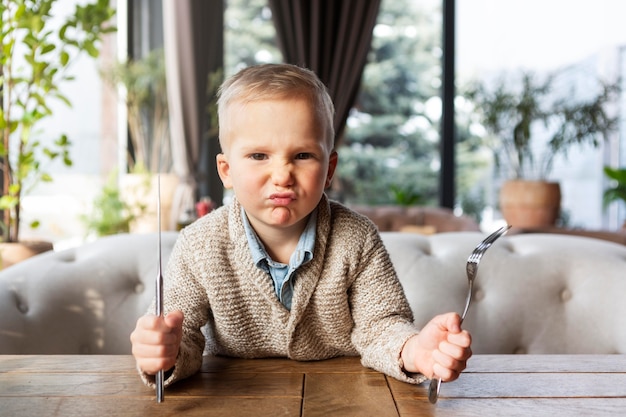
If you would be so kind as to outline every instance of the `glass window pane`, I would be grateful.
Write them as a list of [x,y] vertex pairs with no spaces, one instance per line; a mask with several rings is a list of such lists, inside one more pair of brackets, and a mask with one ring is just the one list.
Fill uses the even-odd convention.
[[440,89],[441,85],[441,1],[383,0],[373,36],[371,53],[363,76],[360,94],[348,120],[345,135],[338,150],[340,158],[337,175],[334,181],[333,196],[350,204],[437,204],[440,161],[439,152],[439,125],[441,113]]
[[282,56],[276,45],[276,37],[271,12],[266,0],[227,0],[225,14],[224,51],[225,73],[227,77],[248,66],[263,63],[277,63],[282,61]]
[[[478,158],[485,164],[484,169],[470,178],[459,177],[459,182],[468,181],[469,193],[456,195],[460,205],[485,204],[484,221],[490,223],[500,221],[497,202],[499,186],[508,176],[504,174],[498,176],[488,144],[489,138],[472,107],[468,96],[464,94],[471,83],[478,81],[493,89],[502,79],[506,80],[504,86],[520,98],[522,74],[533,74],[538,84],[553,76],[550,92],[544,99],[554,108],[560,100],[571,105],[591,99],[602,90],[600,82],[615,83],[620,75],[624,76],[624,56],[623,47],[626,43],[626,32],[623,28],[623,18],[626,14],[626,3],[608,0],[585,0],[573,2],[566,0],[509,0],[505,2],[494,0],[458,0],[456,37],[457,91],[459,95],[456,108],[460,142],[457,151],[457,161],[460,166]],[[617,131],[597,148],[587,145],[570,147],[566,158],[562,155],[557,156],[552,167],[543,177],[560,183],[562,194],[562,212],[561,225],[570,227],[599,228],[615,228],[617,224],[616,216],[602,210],[602,192],[607,183],[602,170],[603,165],[624,163],[626,146]],[[536,164],[540,160],[555,124],[544,126],[532,125],[531,142]],[[611,115],[619,115],[616,97],[608,108]],[[538,177],[537,171],[528,174]]]
[[[21,213],[20,239],[40,239],[53,242],[57,249],[80,244],[85,236],[85,229],[80,217],[90,211],[92,201],[102,184],[102,173],[111,172],[117,165],[117,142],[116,99],[111,90],[103,84],[99,74],[101,66],[115,59],[116,34],[107,36],[101,47],[100,57],[96,60],[83,53],[69,65],[67,75],[75,78],[59,85],[60,92],[72,103],[71,108],[60,100],[49,99],[52,115],[36,125],[30,135],[43,144],[51,144],[65,133],[71,143],[70,155],[74,163],[70,168],[57,159],[50,163],[43,161],[42,169],[51,175],[54,181],[26,184]],[[73,12],[76,5],[85,2],[68,0],[55,2],[52,9],[53,25],[58,24]],[[28,227],[35,220],[41,224],[35,229]]]

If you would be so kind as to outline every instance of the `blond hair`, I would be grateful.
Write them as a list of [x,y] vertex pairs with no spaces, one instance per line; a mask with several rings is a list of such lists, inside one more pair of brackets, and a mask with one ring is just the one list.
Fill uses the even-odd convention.
[[313,71],[290,64],[262,64],[243,69],[223,82],[218,92],[218,123],[220,127],[220,141],[223,149],[222,122],[226,120],[226,113],[230,105],[235,102],[246,103],[262,100],[271,99],[302,98],[308,101],[315,113],[317,121],[331,149],[334,145],[334,106],[326,87]]

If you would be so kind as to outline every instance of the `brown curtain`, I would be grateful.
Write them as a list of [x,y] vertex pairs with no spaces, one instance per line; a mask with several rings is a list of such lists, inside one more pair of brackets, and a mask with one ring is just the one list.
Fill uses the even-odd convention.
[[381,0],[366,1],[362,0],[269,0],[277,33],[278,43],[286,62],[305,67],[314,71],[327,86],[335,105],[336,113],[334,122],[336,133],[335,144],[338,146],[351,108],[354,104],[359,90],[362,74],[370,48],[372,36]]
[[208,196],[221,205],[223,188],[216,174],[215,156],[218,151],[217,139],[207,137],[210,119],[207,109],[208,103],[207,87],[209,74],[223,66],[223,1],[185,0],[163,0],[163,18],[168,102],[170,115],[172,152],[175,173],[179,176],[180,184],[174,198],[173,206],[172,223],[176,221],[183,210],[191,208],[199,196]]

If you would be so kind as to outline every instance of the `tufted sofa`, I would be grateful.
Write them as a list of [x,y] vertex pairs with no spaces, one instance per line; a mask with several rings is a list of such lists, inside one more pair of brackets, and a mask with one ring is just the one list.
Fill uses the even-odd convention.
[[[154,284],[157,272],[157,252],[158,236],[154,234],[122,234],[100,239],[77,248],[41,254],[0,271],[0,354],[11,353],[54,353],[63,354],[84,353],[105,354],[130,353],[129,336],[138,317],[144,314],[154,295]],[[168,258],[177,236],[177,232],[164,232],[162,236],[162,250],[164,261]]]
[[[541,234],[504,236],[487,252],[481,263],[475,287],[475,300],[463,325],[473,333],[475,353],[626,353],[626,246],[591,238]],[[107,237],[74,249],[42,254],[0,272],[0,353],[80,353],[109,354],[130,352],[129,336],[138,317],[144,313],[153,296],[156,273],[157,236],[153,234],[134,234]],[[436,314],[448,311],[460,311],[464,304],[467,288],[465,264],[468,255],[485,234],[478,232],[451,232],[426,236],[412,233],[384,232],[382,236],[398,272],[420,326]],[[163,234],[163,254],[166,261],[176,238],[176,231]]]

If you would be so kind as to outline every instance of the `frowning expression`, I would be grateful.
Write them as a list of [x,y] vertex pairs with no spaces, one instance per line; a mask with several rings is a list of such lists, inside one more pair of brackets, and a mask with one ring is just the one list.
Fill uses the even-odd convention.
[[238,200],[244,208],[252,225],[261,234],[264,228],[279,228],[303,230],[308,215],[318,204],[325,189],[330,183],[337,161],[337,155],[332,149],[331,141],[323,135],[324,129],[317,124],[315,114],[306,100],[297,98],[265,100],[246,103],[232,103],[221,126],[223,152],[217,159],[219,174],[226,188],[232,188]]

